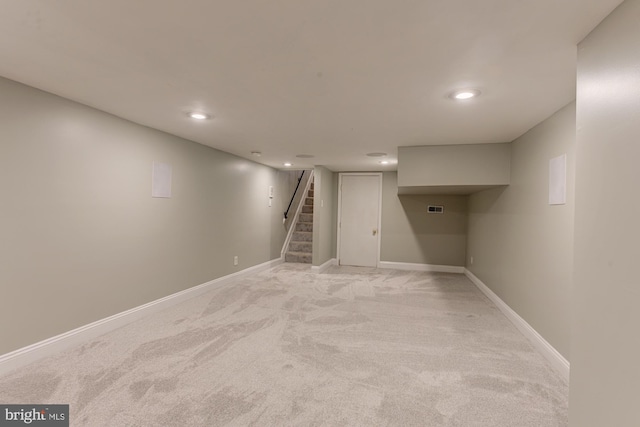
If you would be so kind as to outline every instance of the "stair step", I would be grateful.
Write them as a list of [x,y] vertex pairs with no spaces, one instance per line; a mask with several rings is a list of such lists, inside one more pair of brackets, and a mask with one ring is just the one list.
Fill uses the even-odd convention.
[[298,241],[292,241],[289,245],[289,251],[291,252],[308,253],[312,253],[312,247],[313,243],[310,241],[306,241],[302,242]]
[[294,231],[293,236],[292,234],[291,242],[311,242],[313,237],[313,233],[312,232],[300,231]]
[[286,262],[311,264],[312,260],[312,254],[310,253],[288,252],[287,252],[285,256],[285,260]]
[[285,258],[286,262],[312,264],[313,238],[314,187],[314,182],[311,182],[309,189],[305,196],[301,212],[297,220],[289,245]]
[[309,223],[313,223],[313,214],[309,213],[301,213],[299,216],[299,220],[300,222]]
[[313,223],[307,222],[301,222],[299,221],[296,225],[295,231],[305,231],[309,232],[313,231]]

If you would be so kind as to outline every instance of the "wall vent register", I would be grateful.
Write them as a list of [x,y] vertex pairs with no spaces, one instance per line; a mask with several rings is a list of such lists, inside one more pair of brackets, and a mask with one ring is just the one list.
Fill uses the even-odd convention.
[[444,206],[434,205],[428,205],[427,212],[430,214],[442,214],[444,211]]

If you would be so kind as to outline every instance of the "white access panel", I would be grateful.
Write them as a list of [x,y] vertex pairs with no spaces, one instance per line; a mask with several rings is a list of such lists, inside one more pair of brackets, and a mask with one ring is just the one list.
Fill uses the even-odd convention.
[[171,198],[172,190],[172,165],[154,161],[152,169],[152,197],[157,198]]
[[566,165],[567,157],[565,153],[563,155],[553,158],[549,162],[549,205],[561,205],[566,203]]

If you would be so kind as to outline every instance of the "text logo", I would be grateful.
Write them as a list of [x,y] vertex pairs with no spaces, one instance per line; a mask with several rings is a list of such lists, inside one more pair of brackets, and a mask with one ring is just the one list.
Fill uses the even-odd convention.
[[19,426],[54,427],[69,427],[69,405],[39,405],[26,404],[22,405],[0,405],[0,427]]

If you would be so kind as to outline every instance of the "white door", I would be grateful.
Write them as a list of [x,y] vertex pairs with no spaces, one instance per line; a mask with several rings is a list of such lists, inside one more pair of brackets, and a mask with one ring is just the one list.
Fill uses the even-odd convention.
[[381,186],[381,174],[341,174],[339,233],[339,265],[377,267],[379,248],[379,234]]

